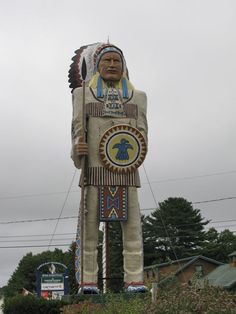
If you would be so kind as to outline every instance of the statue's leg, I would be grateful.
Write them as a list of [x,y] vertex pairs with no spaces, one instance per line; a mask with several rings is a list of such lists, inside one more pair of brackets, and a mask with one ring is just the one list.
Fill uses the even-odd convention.
[[143,253],[142,232],[141,223],[140,210],[138,201],[137,188],[133,187],[128,187],[128,220],[121,223],[122,230],[123,236],[123,245],[124,267],[124,273],[125,271],[124,280],[127,286],[132,283],[139,284],[143,284]]
[[97,284],[98,263],[97,262],[97,253],[98,233],[99,229],[98,208],[98,188],[93,186],[86,186],[86,199],[84,229],[84,270],[84,274],[83,278],[84,284],[93,284],[93,283]]

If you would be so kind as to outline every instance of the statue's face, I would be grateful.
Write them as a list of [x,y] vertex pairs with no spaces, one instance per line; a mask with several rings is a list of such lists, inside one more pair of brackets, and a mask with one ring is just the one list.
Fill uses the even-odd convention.
[[118,81],[121,79],[123,68],[122,60],[120,55],[118,53],[114,52],[107,52],[102,56],[98,66],[98,70],[102,78],[106,81]]

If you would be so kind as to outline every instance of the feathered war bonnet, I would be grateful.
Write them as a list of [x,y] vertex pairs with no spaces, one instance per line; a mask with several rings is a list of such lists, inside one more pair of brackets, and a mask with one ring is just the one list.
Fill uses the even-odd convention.
[[103,95],[103,87],[104,83],[98,71],[98,66],[102,56],[108,52],[115,52],[119,54],[122,60],[123,69],[123,73],[121,79],[118,83],[118,89],[122,90],[122,95],[124,99],[128,99],[134,89],[132,85],[129,80],[128,71],[123,53],[119,48],[109,43],[106,44],[102,43],[96,43],[81,47],[75,51],[75,56],[72,58],[73,62],[70,67],[69,74],[69,78],[70,88],[72,88],[72,93],[75,88],[82,86],[82,63],[84,58],[86,63],[87,69],[87,74],[85,82],[93,89],[97,90],[97,97],[102,99]]

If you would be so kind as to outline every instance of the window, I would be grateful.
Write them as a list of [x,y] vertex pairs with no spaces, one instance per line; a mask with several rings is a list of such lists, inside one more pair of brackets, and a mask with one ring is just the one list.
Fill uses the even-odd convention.
[[196,273],[198,277],[203,277],[203,266],[201,265],[196,265],[195,268],[195,273]]

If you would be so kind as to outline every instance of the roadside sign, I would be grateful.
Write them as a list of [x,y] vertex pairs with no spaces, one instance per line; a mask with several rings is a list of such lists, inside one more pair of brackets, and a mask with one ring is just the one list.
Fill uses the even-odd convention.
[[[57,262],[48,262],[41,264],[36,270],[36,283],[37,293],[38,297],[42,297],[46,299],[61,299],[63,295],[68,295],[69,293],[69,284],[68,269],[64,264]],[[64,272],[56,272],[56,267],[64,268]],[[46,273],[46,269],[48,269],[47,272]],[[50,273],[48,273],[48,270],[49,270]]]
[[42,274],[41,281],[41,290],[45,291],[64,290],[64,278],[63,274]]

